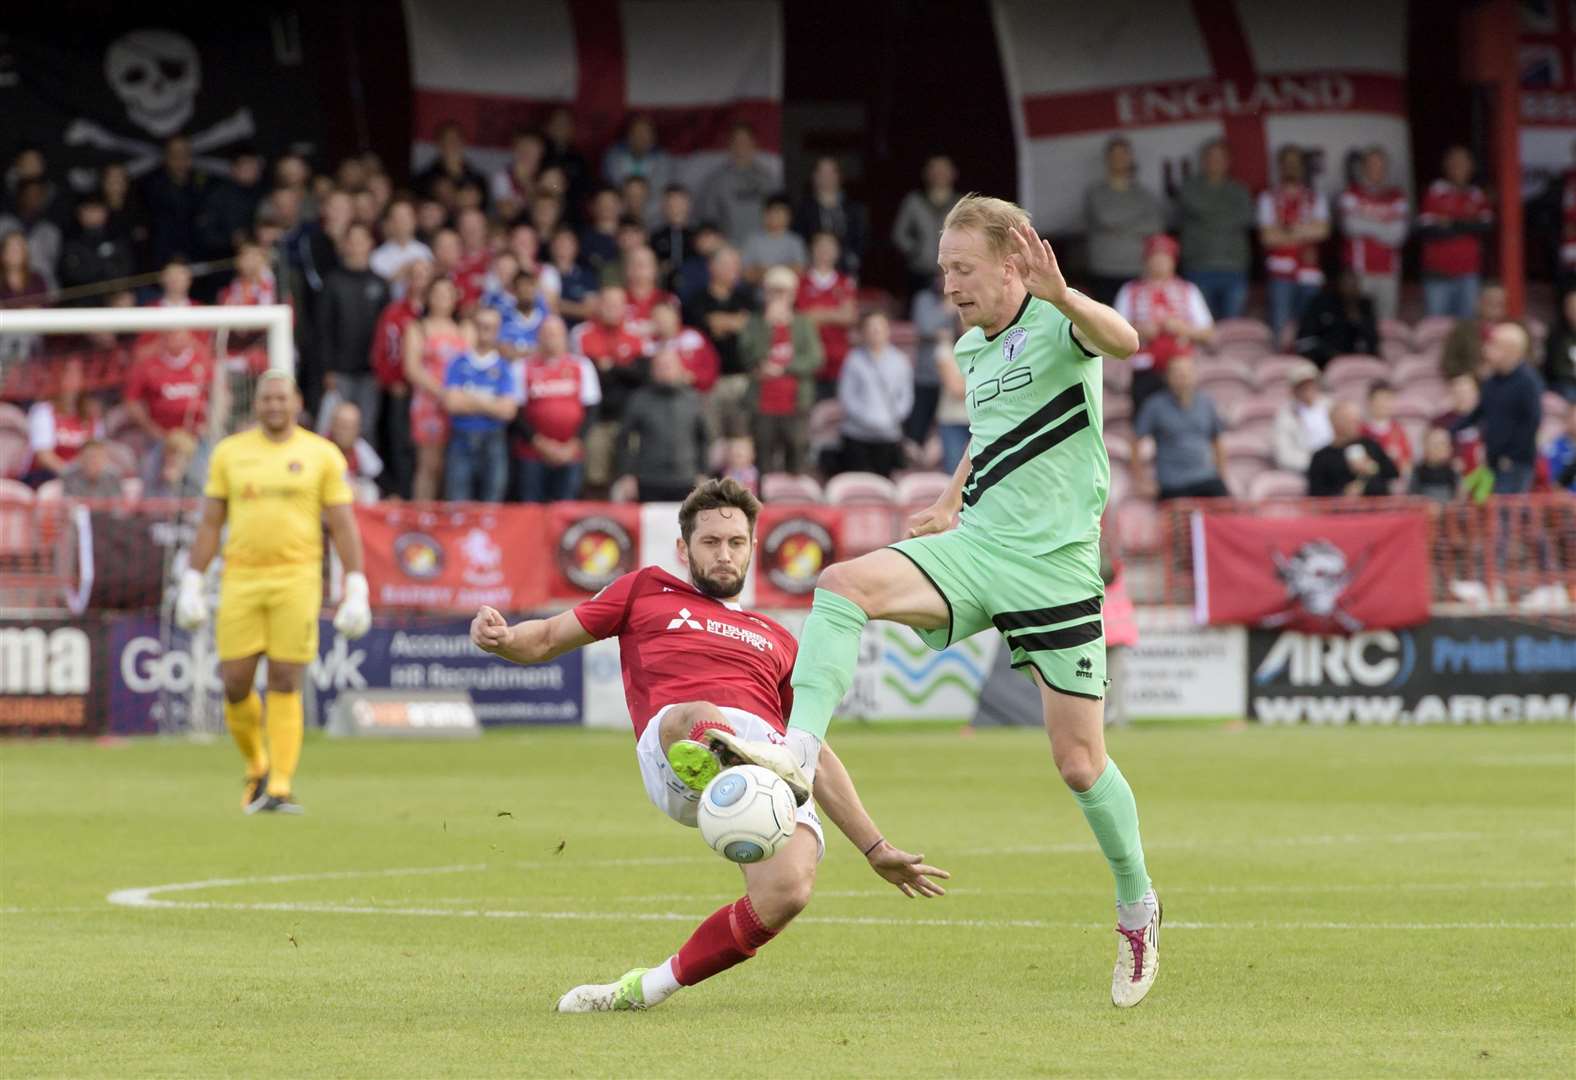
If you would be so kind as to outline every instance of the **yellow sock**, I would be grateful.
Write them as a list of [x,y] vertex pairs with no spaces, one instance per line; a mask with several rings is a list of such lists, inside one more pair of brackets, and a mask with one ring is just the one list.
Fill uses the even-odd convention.
[[240,702],[224,701],[224,712],[226,723],[234,741],[246,762],[247,778],[256,778],[268,770],[268,759],[264,748],[262,726],[262,701],[255,690]]
[[290,796],[292,780],[299,762],[303,738],[304,716],[301,693],[269,690],[267,694],[266,727],[272,761],[267,791],[269,795],[283,797]]

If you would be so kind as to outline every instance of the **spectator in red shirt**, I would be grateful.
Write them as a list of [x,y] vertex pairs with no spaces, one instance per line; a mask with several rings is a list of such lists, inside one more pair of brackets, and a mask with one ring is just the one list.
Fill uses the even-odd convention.
[[545,143],[541,135],[533,130],[517,131],[511,139],[511,157],[507,165],[494,174],[491,183],[491,196],[500,220],[511,221],[524,212],[534,194],[538,176],[545,153]]
[[1363,152],[1358,179],[1341,194],[1339,201],[1340,221],[1343,235],[1342,264],[1357,273],[1361,292],[1372,300],[1378,319],[1395,318],[1398,309],[1401,263],[1401,247],[1408,231],[1409,205],[1405,192],[1390,182],[1388,154],[1376,145]]
[[33,404],[27,415],[32,462],[26,481],[35,486],[61,475],[89,441],[103,436],[102,421],[97,402],[83,392],[83,365],[81,359],[73,357],[60,366],[58,384],[54,396]]
[[1407,478],[1412,468],[1415,454],[1408,433],[1394,417],[1395,388],[1385,380],[1377,380],[1369,386],[1367,416],[1363,431],[1364,436],[1372,439],[1380,445],[1395,464],[1403,481]]
[[675,299],[658,285],[659,269],[655,253],[643,244],[627,252],[623,261],[627,305],[624,329],[643,341],[643,350],[648,356],[653,353],[653,313],[655,308],[673,303]]
[[1327,201],[1306,183],[1306,161],[1302,150],[1295,146],[1283,146],[1277,155],[1278,185],[1259,194],[1257,208],[1260,238],[1265,254],[1270,325],[1278,343],[1284,327],[1296,325],[1309,301],[1315,296],[1324,280],[1319,258],[1319,247],[1329,235],[1329,214]]
[[[136,348],[123,393],[125,411],[152,448],[144,469],[145,479],[151,481],[161,468],[165,436],[171,431],[184,430],[200,437],[212,397],[223,397],[223,387],[213,383],[214,358],[204,336],[185,329],[147,336]],[[200,464],[205,465],[207,445],[200,441]],[[223,413],[223,400],[211,403]]]
[[390,469],[385,481],[389,490],[403,498],[410,498],[413,481],[413,463],[416,453],[410,418],[411,387],[404,374],[404,340],[408,327],[423,316],[427,291],[435,275],[433,264],[425,258],[406,263],[394,280],[405,289],[403,297],[385,306],[374,331],[372,350],[372,368],[385,394],[383,410]]
[[850,347],[850,331],[857,319],[857,285],[851,277],[839,269],[841,258],[839,241],[832,232],[821,231],[813,234],[810,241],[810,269],[800,281],[795,306],[818,330],[825,359],[815,376],[817,400],[835,396],[841,368]]
[[1213,337],[1214,321],[1200,288],[1175,273],[1180,244],[1164,233],[1152,235],[1145,241],[1143,276],[1120,286],[1113,305],[1138,331],[1142,346],[1131,359],[1133,411],[1135,417],[1149,396],[1165,388],[1167,367],[1174,357],[1192,354],[1195,344],[1207,342]]
[[452,274],[461,291],[460,311],[464,314],[474,310],[485,290],[487,274],[493,257],[490,241],[488,220],[480,209],[466,209],[457,218],[461,251],[460,258]]
[[767,271],[765,282],[765,312],[753,315],[741,336],[740,349],[746,367],[751,371],[750,395],[757,462],[762,472],[803,472],[807,462],[807,415],[814,396],[814,376],[824,362],[819,333],[806,316],[794,313],[793,306],[799,283],[794,271],[780,266]]
[[677,353],[687,375],[688,382],[699,394],[706,395],[716,383],[720,370],[720,360],[710,341],[696,329],[681,325],[679,307],[674,303],[658,304],[652,311],[653,332],[652,355],[663,350],[671,350]]
[[580,495],[587,438],[602,398],[597,370],[587,358],[570,352],[566,325],[558,316],[549,316],[539,329],[537,347],[521,366],[522,404],[514,426],[513,452],[518,463],[519,501],[538,503],[573,500]]
[[598,371],[601,393],[601,406],[598,418],[588,432],[585,450],[585,480],[590,485],[601,488],[612,480],[614,444],[629,396],[649,379],[649,365],[641,339],[629,333],[624,326],[627,313],[627,295],[622,287],[606,286],[598,293],[594,318],[576,327],[570,341],[570,351],[588,358]]
[[1470,149],[1455,145],[1446,152],[1443,162],[1443,177],[1431,183],[1421,203],[1418,226],[1422,240],[1422,266],[1426,314],[1469,318],[1476,307],[1483,263],[1483,238],[1492,230],[1494,222],[1491,204],[1482,189],[1471,183],[1475,165]]

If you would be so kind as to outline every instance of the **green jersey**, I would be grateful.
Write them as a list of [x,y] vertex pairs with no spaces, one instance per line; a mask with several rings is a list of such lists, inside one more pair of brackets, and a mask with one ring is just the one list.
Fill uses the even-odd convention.
[[1073,337],[1071,321],[1052,304],[1029,295],[1012,323],[991,337],[975,326],[956,343],[955,358],[966,380],[972,467],[964,487],[960,528],[977,537],[1028,554],[1043,554],[1079,541],[1097,541],[1109,484],[1109,464],[1102,438],[1102,360]]

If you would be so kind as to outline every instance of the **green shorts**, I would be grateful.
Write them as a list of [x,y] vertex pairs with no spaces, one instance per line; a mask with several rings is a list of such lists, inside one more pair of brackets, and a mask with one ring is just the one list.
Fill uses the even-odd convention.
[[913,561],[946,601],[949,609],[948,628],[916,631],[931,648],[938,651],[993,626],[1001,632],[1012,650],[1011,664],[1028,677],[1031,664],[1048,686],[1063,693],[1101,700],[1107,684],[1102,612],[1103,592],[1098,541],[1075,542],[1044,555],[1028,555],[994,544],[960,527],[944,533],[907,539],[890,546]]

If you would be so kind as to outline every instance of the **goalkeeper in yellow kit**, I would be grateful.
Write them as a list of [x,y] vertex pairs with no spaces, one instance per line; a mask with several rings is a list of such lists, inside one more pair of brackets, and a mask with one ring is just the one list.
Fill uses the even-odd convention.
[[[256,426],[219,441],[211,457],[203,515],[177,595],[175,621],[186,630],[195,629],[207,619],[203,575],[218,549],[221,528],[228,524],[216,625],[216,642],[224,691],[226,723],[247,764],[242,806],[246,812],[302,813],[292,796],[292,782],[300,756],[304,722],[301,692],[306,668],[316,656],[322,592],[323,526],[325,522],[345,570],[344,596],[334,619],[335,630],[350,638],[361,637],[371,625],[369,594],[344,457],[331,442],[295,424],[302,403],[291,376],[272,370],[259,377],[254,402]],[[255,689],[257,663],[268,657],[266,710]]]

